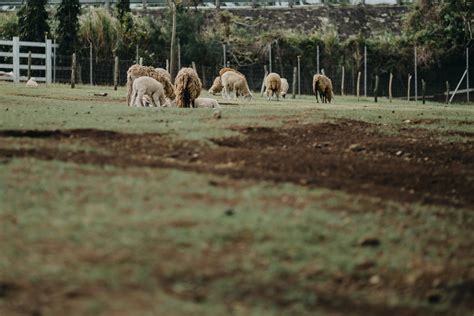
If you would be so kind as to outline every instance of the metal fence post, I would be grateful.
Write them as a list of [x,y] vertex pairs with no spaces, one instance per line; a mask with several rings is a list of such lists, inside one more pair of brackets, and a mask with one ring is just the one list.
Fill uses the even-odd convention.
[[92,43],[90,43],[90,70],[89,68],[90,72],[90,85],[93,85],[93,52]]
[[367,95],[367,47],[365,44],[364,49],[364,96],[366,99]]
[[270,42],[269,45],[269,71],[271,74],[272,70],[272,42]]
[[19,83],[20,81],[20,63],[19,48],[20,46],[19,41],[19,37],[13,37],[13,67],[14,81],[15,83]]
[[417,48],[415,45],[414,50],[414,85],[415,101],[416,103],[418,96],[418,89],[417,82],[418,84],[417,77]]
[[466,80],[467,98],[467,102],[470,102],[470,98],[469,75],[469,47],[466,47],[466,72],[467,72],[466,76]]
[[52,82],[52,43],[51,39],[46,39],[46,84],[51,84]]
[[301,56],[297,56],[298,60],[298,66],[297,64],[298,68],[298,96],[302,95],[301,94],[301,73],[300,71],[301,67],[300,69],[301,62],[300,64],[301,58]]
[[320,71],[320,49],[318,44],[317,46],[317,72],[319,75]]
[[226,45],[225,43],[221,45],[223,45],[223,67],[226,67],[227,63],[226,56]]

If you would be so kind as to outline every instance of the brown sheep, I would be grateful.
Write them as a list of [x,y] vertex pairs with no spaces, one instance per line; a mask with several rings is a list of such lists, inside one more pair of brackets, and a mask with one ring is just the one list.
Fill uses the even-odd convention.
[[153,78],[162,84],[165,92],[165,96],[171,99],[175,99],[175,94],[173,86],[167,76],[160,71],[156,71],[153,67],[146,66],[142,66],[138,64],[135,64],[130,67],[127,72],[127,104],[130,105],[131,93],[132,95],[133,82],[135,79],[143,76],[147,76]]
[[222,91],[223,87],[221,79],[221,77],[219,76],[215,78],[213,83],[210,89],[208,90],[210,94],[214,95]]
[[202,84],[196,72],[191,68],[182,68],[178,73],[175,79],[176,105],[177,107],[182,108],[195,107],[194,100],[199,97],[202,88]]
[[281,90],[281,80],[280,76],[276,73],[269,73],[265,78],[265,83],[267,99],[270,100],[272,96],[276,94],[277,98],[278,101],[280,96]]
[[251,100],[252,94],[250,90],[245,76],[239,74],[235,72],[229,71],[223,74],[221,79],[222,79],[223,90],[222,94],[224,98],[231,98],[230,92],[233,91],[234,93],[234,99],[237,99],[238,96],[244,96],[245,99]]
[[228,71],[232,71],[240,75],[246,77],[243,74],[236,70],[232,68],[226,67],[222,68],[219,72],[219,75],[222,77],[223,74]]
[[313,78],[313,92],[315,95],[317,102],[319,103],[318,97],[318,93],[319,93],[322,103],[331,103],[331,101],[334,96],[332,82],[327,76],[319,74],[315,74]]
[[172,82],[170,73],[165,69],[163,68],[155,68],[155,72],[156,71],[158,72],[167,78],[170,82]]

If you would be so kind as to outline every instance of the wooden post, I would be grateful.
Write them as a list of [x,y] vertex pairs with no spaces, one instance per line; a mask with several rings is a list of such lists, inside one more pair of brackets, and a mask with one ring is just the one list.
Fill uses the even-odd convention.
[[425,104],[425,99],[426,87],[426,83],[424,79],[422,79],[422,104]]
[[216,9],[219,10],[220,8],[220,0],[216,0],[215,3]]
[[115,56],[114,65],[114,90],[117,90],[118,85],[119,67],[119,60],[118,56]]
[[192,66],[193,70],[197,73],[196,74],[198,73],[196,67],[196,65],[194,61],[192,61]]
[[357,78],[356,92],[358,101],[360,100],[360,85],[361,73],[359,70]]
[[181,68],[181,52],[180,39],[178,38],[177,52],[178,56],[177,55],[178,59],[178,70],[182,69]]
[[417,48],[415,45],[414,50],[414,84],[415,102],[416,102],[418,98],[418,83],[417,78],[418,80],[417,73]]
[[27,76],[29,81],[31,78],[31,70],[32,58],[31,54],[32,54],[30,50],[28,53],[28,65]]
[[137,63],[138,65],[139,61],[139,46],[140,45],[136,44],[136,56],[135,63]]
[[319,75],[320,71],[320,48],[318,44],[317,47],[317,61],[316,59],[317,65],[317,72]]
[[166,68],[167,72],[170,72],[170,68],[169,65],[170,67],[169,63],[169,59],[166,59]]
[[450,103],[449,102],[449,100],[450,86],[449,81],[446,81],[446,104]]
[[202,78],[202,84],[204,88],[206,84],[206,76],[205,69],[204,65],[201,66]]
[[71,84],[71,88],[73,89],[75,88],[76,70],[76,54],[74,53],[72,54],[71,69],[71,79],[70,77]]
[[139,59],[139,63],[142,67],[143,63],[143,57],[140,57]]
[[147,10],[147,0],[142,0],[142,6],[143,10]]
[[226,51],[226,45],[225,43],[221,45],[223,45],[223,67],[226,67],[227,66]]
[[408,74],[408,78],[407,93],[407,101],[410,101],[410,94],[411,82],[411,78],[412,78],[411,74]]
[[324,75],[325,75],[325,71],[323,67],[321,70],[321,74]]
[[295,99],[296,95],[296,89],[297,73],[297,69],[295,66],[293,69],[293,75],[292,92],[292,98]]
[[90,84],[92,87],[93,83],[93,52],[92,43],[90,43],[90,70],[89,68],[90,72]]
[[374,100],[376,104],[378,101],[378,91],[379,81],[379,77],[377,74],[375,77],[374,95]]
[[344,88],[345,72],[345,68],[346,67],[342,66],[342,71],[341,86],[341,96],[345,95],[344,94]]
[[391,104],[392,102],[392,87],[393,79],[393,75],[394,74],[390,73],[389,84],[389,98]]
[[469,76],[469,47],[466,47],[466,81],[467,99],[468,104],[470,101],[470,93]]
[[267,65],[264,65],[264,76],[261,87],[261,96],[265,95],[264,94],[265,84],[265,78],[266,78],[268,74]]
[[270,42],[269,45],[269,71],[270,73],[273,72],[272,69],[272,42]]
[[301,92],[301,67],[300,69],[301,63],[301,56],[297,56],[298,61],[297,59],[298,64],[297,62],[298,68],[298,95],[300,98]]
[[364,49],[364,97],[367,98],[367,47],[365,44]]
[[56,83],[56,69],[57,51],[57,46],[56,39],[55,37],[53,44],[53,83]]

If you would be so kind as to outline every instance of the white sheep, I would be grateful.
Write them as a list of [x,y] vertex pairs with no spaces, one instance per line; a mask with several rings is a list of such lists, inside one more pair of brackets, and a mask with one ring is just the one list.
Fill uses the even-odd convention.
[[137,78],[133,81],[132,92],[132,98],[130,106],[134,106],[138,102],[140,106],[144,106],[144,96],[147,95],[151,98],[145,98],[147,104],[148,100],[153,102],[149,103],[158,106],[166,104],[164,93],[164,88],[162,84],[153,78],[144,76]]
[[247,99],[252,99],[252,94],[248,86],[247,80],[244,76],[232,71],[226,71],[221,77],[222,84],[223,86],[223,90],[222,95],[223,93],[224,98],[230,98],[230,92],[233,91],[234,93],[234,99],[237,99],[237,96],[243,96]]
[[270,73],[265,78],[264,83],[265,83],[267,99],[270,100],[274,96],[272,95],[276,95],[278,101],[281,91],[281,77],[276,73]]
[[285,98],[287,93],[289,89],[289,85],[287,79],[283,78],[281,78],[281,94],[283,98]]
[[221,108],[217,100],[210,98],[198,97],[200,98],[195,99],[195,107],[200,108]]

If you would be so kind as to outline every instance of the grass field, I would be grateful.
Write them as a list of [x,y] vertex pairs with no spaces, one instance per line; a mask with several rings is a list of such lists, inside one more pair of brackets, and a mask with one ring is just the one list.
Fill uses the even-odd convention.
[[[222,119],[215,119],[210,109],[130,108],[125,105],[123,88],[80,86],[73,90],[59,84],[30,90],[21,85],[0,83],[0,315],[471,315],[474,310],[474,104],[451,105],[397,101],[361,99],[337,96],[334,104],[317,104],[311,96],[271,103],[256,95],[252,101],[223,102]],[[107,97],[93,95],[107,91]]]

